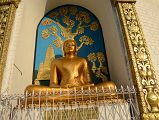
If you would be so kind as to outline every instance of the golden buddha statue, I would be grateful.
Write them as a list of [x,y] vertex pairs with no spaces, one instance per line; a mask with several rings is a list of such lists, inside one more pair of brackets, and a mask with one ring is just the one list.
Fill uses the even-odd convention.
[[[88,65],[86,59],[82,58],[77,56],[77,46],[75,40],[66,40],[64,43],[63,47],[64,57],[57,59],[55,59],[52,61],[50,74],[50,85],[49,87],[45,86],[35,85],[29,85],[25,90],[25,92],[32,94],[34,90],[35,95],[36,93],[38,94],[40,90],[42,94],[46,94],[46,90],[48,93],[52,93],[53,91],[57,92],[63,90],[61,91],[66,92],[69,90],[67,89],[72,90],[75,88],[76,88],[76,90],[83,88],[86,89],[89,87],[90,89],[94,89],[98,87],[103,87],[105,88],[114,90],[116,85],[113,82],[109,81],[108,81],[101,83],[95,85],[91,83],[91,79],[90,77]],[[68,98],[64,96],[63,98],[59,98],[62,99],[66,99]],[[57,97],[53,98],[56,99],[56,98]],[[58,95],[57,98],[58,100]]]
[[76,56],[77,46],[75,40],[66,40],[68,41],[64,42],[63,49],[64,53],[64,57],[63,57],[59,59],[54,59],[52,62],[51,68],[50,81],[50,87],[58,87],[58,84],[61,87],[76,87],[88,85],[91,85],[90,74],[89,76],[89,71],[86,59]]

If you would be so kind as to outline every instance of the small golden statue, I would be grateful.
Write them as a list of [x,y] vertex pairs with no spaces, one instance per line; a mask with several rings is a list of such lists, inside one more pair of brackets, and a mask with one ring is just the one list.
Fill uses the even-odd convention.
[[[65,41],[63,47],[64,57],[58,59],[54,59],[52,62],[51,66],[50,79],[50,85],[49,87],[45,86],[35,85],[30,85],[26,88],[25,92],[32,94],[34,90],[35,95],[36,93],[38,94],[40,90],[41,92],[41,93],[45,94],[47,90],[48,93],[52,93],[52,91],[66,91],[76,88],[76,89],[87,88],[94,89],[97,87],[103,87],[105,88],[114,90],[115,89],[115,85],[114,83],[109,81],[97,84],[98,85],[93,85],[95,84],[91,83],[90,73],[89,75],[89,70],[86,59],[82,58],[77,56],[77,46],[75,40],[71,40],[71,39]],[[64,96],[63,100],[65,98]]]

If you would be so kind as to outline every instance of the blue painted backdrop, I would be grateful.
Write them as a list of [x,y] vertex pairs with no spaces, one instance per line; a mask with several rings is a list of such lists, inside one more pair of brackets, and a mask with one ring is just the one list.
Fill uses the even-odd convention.
[[[106,53],[102,31],[100,24],[98,20],[91,12],[86,9],[85,8],[73,5],[64,5],[66,6],[61,6],[52,10],[43,17],[39,24],[37,31],[37,35],[35,53],[34,63],[33,82],[34,84],[34,80],[37,79],[37,75],[39,70],[40,64],[40,63],[44,63],[44,62],[46,55],[47,50],[49,46],[53,48],[55,58],[61,57],[63,56],[62,49],[62,45],[64,41],[70,38],[72,38],[76,41],[78,46],[81,46],[78,51],[78,56],[86,58],[88,60],[91,73],[92,80],[94,83],[98,83],[105,80],[109,79],[109,75],[107,62]],[[45,78],[41,77],[41,84],[45,85],[49,85],[47,80],[49,80],[50,79],[45,80]]]

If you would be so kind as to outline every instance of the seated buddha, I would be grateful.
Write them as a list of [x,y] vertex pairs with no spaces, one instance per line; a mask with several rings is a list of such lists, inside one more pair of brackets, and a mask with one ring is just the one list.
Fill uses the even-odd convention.
[[63,49],[64,53],[64,57],[58,59],[54,59],[52,62],[51,68],[50,79],[50,87],[57,87],[59,85],[61,87],[76,87],[88,85],[91,85],[91,83],[89,71],[86,59],[79,57],[76,54],[77,49],[76,46],[75,40],[66,40],[68,41],[64,42]]
[[45,86],[35,85],[30,85],[24,90],[31,94],[34,89],[34,93],[39,93],[39,91],[43,92],[43,93],[47,91],[49,92],[54,91],[58,91],[63,90],[61,91],[66,91],[69,89],[67,88],[72,89],[76,88],[78,89],[82,88],[86,88],[90,87],[91,89],[95,89],[95,87],[101,87],[115,89],[115,85],[113,82],[109,81],[101,83],[94,85],[91,81],[90,75],[89,72],[88,64],[85,58],[78,57],[77,54],[77,46],[75,40],[71,40],[71,39],[65,41],[63,47],[64,57],[58,58],[60,59],[55,59],[52,61],[50,75],[50,85],[49,87]]

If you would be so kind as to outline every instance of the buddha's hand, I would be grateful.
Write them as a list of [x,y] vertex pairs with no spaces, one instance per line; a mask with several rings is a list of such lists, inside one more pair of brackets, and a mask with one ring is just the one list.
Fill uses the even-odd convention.
[[83,84],[88,85],[93,84],[93,83],[89,81],[85,81],[85,83]]

